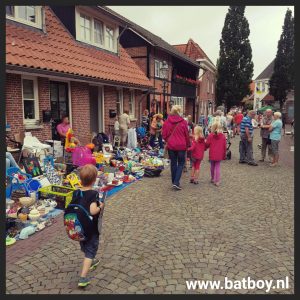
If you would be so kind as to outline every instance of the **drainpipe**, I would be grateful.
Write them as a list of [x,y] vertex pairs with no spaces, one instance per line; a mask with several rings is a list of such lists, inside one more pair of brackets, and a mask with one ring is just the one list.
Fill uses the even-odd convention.
[[117,52],[119,57],[120,55],[120,50],[119,52],[120,44],[120,38],[122,35],[129,27],[130,26],[126,25],[121,32],[117,38],[117,49],[118,47]]

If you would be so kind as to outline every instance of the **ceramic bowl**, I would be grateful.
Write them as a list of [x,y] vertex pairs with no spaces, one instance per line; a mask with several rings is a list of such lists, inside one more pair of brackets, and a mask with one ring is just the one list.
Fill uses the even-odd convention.
[[27,207],[31,206],[35,203],[35,199],[34,199],[30,197],[23,197],[19,198],[19,201],[21,205]]

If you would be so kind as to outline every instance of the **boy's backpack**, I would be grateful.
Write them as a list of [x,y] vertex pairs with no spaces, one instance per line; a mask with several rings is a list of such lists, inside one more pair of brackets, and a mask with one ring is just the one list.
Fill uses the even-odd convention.
[[79,200],[83,197],[82,190],[76,190],[74,193],[73,198],[71,202],[65,210],[64,217],[64,225],[69,238],[75,241],[84,241],[88,239],[90,235],[93,231],[93,218],[87,210],[83,206],[79,204]]

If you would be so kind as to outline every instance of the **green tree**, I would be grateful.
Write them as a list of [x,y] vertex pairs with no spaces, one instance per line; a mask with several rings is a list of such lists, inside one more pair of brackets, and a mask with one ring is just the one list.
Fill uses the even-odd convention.
[[228,109],[235,105],[239,105],[241,100],[246,96],[250,94],[250,84],[252,79],[253,73],[252,51],[249,39],[248,39],[250,31],[248,22],[244,15],[245,10],[245,6],[230,6],[227,14],[225,20],[220,41],[220,49],[217,67],[216,99],[218,105],[224,104]]
[[286,13],[282,33],[280,39],[278,42],[278,47],[276,56],[274,64],[274,71],[271,77],[270,82],[270,94],[274,96],[275,101],[279,102],[281,111],[286,100],[287,95],[290,90],[294,89],[295,78],[294,63],[294,18],[292,14],[291,10],[288,9]]

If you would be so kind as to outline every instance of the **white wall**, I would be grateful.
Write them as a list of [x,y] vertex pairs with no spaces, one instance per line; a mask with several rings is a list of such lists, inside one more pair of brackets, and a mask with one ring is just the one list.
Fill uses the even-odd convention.
[[[253,104],[254,109],[258,109],[262,107],[262,105],[261,101],[269,92],[269,79],[261,79],[259,80],[255,80],[254,99],[254,106]],[[262,91],[262,83],[266,84],[265,85],[265,89],[266,90]],[[259,91],[257,91],[257,87],[259,87]]]

